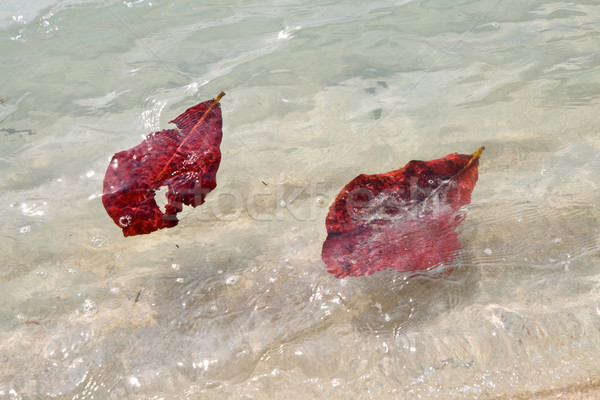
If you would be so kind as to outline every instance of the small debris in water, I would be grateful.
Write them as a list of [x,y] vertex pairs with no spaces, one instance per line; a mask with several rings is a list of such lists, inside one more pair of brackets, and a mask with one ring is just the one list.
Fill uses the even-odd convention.
[[134,303],[137,303],[141,295],[142,291],[142,290],[141,288],[138,292],[134,301]]

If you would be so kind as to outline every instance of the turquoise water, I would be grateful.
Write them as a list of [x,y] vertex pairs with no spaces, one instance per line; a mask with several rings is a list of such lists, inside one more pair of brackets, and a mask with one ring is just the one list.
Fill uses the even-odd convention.
[[[27,1],[8,0],[0,8],[0,216],[0,398],[15,399],[360,398],[455,399],[528,398],[539,392],[559,396],[600,380],[600,261],[599,257],[600,143],[600,6],[596,2],[498,1],[219,1]],[[320,259],[327,209],[341,188],[357,174],[387,172],[413,159],[435,159],[452,152],[471,153],[484,144],[479,179],[459,235],[463,247],[447,278],[423,276],[410,279],[392,270],[361,278],[334,279]],[[178,227],[127,239],[101,207],[102,180],[112,154],[136,145],[149,132],[169,127],[168,122],[190,106],[215,96],[223,89],[224,152],[217,187],[202,207],[185,209]]]

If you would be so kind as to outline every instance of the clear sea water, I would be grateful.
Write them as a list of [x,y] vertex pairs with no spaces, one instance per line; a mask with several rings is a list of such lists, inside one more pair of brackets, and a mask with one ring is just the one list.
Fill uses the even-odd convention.
[[[437,0],[369,1],[168,1],[2,0],[0,16],[0,398],[13,399],[420,399],[589,398],[600,380],[600,51],[600,4],[596,1]],[[339,280],[327,273],[320,256],[327,208],[341,188],[358,174],[388,172],[413,159],[434,159],[453,152],[471,153],[484,144],[480,177],[459,232],[462,248],[447,277],[419,276],[410,278],[395,271]],[[103,210],[101,199],[103,174],[113,153],[135,146],[147,133],[169,127],[169,121],[194,104],[214,97],[223,89],[224,151],[217,186],[202,207],[185,209],[178,227],[127,239]]]

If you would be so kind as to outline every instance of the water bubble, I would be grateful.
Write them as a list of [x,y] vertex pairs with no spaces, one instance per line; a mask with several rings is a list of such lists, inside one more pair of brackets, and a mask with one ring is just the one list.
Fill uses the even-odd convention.
[[119,225],[122,227],[126,227],[130,225],[132,221],[132,216],[130,215],[124,215],[119,218]]
[[493,252],[492,251],[490,248],[487,248],[482,251],[487,255],[492,255]]
[[235,275],[233,275],[227,278],[225,283],[228,285],[232,285],[234,284],[239,280],[239,276]]
[[184,282],[184,278],[180,277],[181,278],[176,278],[176,282],[178,283],[182,283]]
[[19,233],[27,233],[31,232],[31,225],[27,224],[22,226],[19,228]]
[[44,270],[39,270],[41,271],[37,271],[36,270],[35,275],[39,276],[43,278],[46,278],[48,276],[48,272]]
[[175,263],[174,262],[171,266],[172,269],[177,271],[180,270],[180,264]]
[[90,241],[93,246],[97,248],[101,248],[106,242],[106,240],[100,237],[93,236]]
[[97,312],[97,305],[96,303],[93,299],[87,298],[82,305],[83,313],[86,317],[90,317],[94,316]]
[[141,384],[138,378],[133,376],[129,378],[129,384],[130,382],[131,386],[138,387],[138,388],[141,387]]
[[317,196],[316,201],[317,205],[322,206],[325,204],[325,198],[322,196]]

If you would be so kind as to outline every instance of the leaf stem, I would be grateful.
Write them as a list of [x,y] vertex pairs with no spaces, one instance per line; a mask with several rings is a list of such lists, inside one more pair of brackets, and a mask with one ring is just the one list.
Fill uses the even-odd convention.
[[218,103],[223,96],[225,96],[225,93],[222,91],[221,91],[218,96],[213,100]]
[[485,150],[485,146],[481,146],[480,148],[475,151],[472,155],[472,156],[474,159],[479,158],[483,150]]
[[480,158],[480,156],[485,148],[486,147],[482,146],[473,153],[471,158],[467,164],[463,169],[463,170],[469,168],[472,164],[473,163]]
[[219,104],[220,104],[220,100],[224,95],[225,97],[225,93],[223,91],[219,93],[219,94],[214,100],[212,104],[210,105],[201,118],[194,126],[190,131],[194,131],[199,125],[203,123],[210,112]]

